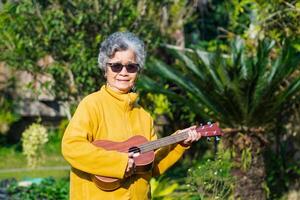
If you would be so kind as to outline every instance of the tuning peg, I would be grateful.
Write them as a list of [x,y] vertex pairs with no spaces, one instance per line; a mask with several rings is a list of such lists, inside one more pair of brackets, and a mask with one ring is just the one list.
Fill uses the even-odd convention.
[[208,124],[211,128],[212,127],[212,123],[211,122],[207,122],[207,126]]

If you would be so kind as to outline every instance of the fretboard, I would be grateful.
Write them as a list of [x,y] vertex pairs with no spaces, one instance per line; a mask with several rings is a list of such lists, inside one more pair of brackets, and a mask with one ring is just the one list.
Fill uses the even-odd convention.
[[148,142],[139,146],[141,153],[144,153],[158,149],[162,147],[177,143],[184,140],[188,138],[188,131],[183,131],[180,133],[176,134],[165,137],[154,141]]

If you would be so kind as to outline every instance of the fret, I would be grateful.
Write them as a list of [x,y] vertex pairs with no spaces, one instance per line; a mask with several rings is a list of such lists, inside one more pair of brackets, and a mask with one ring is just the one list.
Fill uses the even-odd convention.
[[188,134],[187,131],[183,131],[183,132],[173,135],[169,136],[153,141],[140,145],[139,147],[141,151],[141,153],[144,153],[158,149],[164,146],[166,146],[177,143],[184,140],[188,138]]
[[[144,153],[158,149],[162,147],[177,143],[184,140],[188,138],[188,130],[182,130],[180,133],[172,135],[153,141],[148,142],[144,144],[141,144],[138,148],[140,149],[141,153]],[[216,125],[212,124],[207,124],[209,125],[201,126],[196,128],[197,133],[203,135],[201,136],[208,137],[215,136],[221,133],[220,132],[220,131]]]

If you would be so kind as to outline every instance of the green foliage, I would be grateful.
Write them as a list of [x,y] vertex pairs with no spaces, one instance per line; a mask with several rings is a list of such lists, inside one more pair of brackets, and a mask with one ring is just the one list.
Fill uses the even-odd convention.
[[156,200],[170,200],[174,198],[172,198],[172,194],[179,186],[179,184],[175,181],[171,182],[168,178],[161,178],[157,179],[153,178],[150,180],[151,190],[151,199]]
[[190,169],[189,170],[189,174],[187,179],[188,187],[188,191],[197,196],[199,195],[200,199],[228,199],[232,192],[233,179],[230,172],[232,165],[230,159],[229,152],[219,154],[215,160],[208,159],[199,163],[198,165]]
[[17,108],[16,103],[16,99],[13,98],[13,92],[12,92],[15,87],[15,79],[13,78],[9,78],[3,69],[6,68],[4,64],[0,62],[0,113],[0,135],[2,134],[6,134],[9,129],[10,125],[19,120],[20,116],[16,113]]
[[[265,141],[261,132],[263,129],[257,127],[266,128],[272,124],[280,112],[282,107],[291,97],[299,92],[300,88],[300,77],[295,75],[299,69],[300,59],[300,53],[293,45],[293,41],[286,40],[282,45],[282,48],[277,48],[274,41],[268,39],[258,40],[254,43],[255,47],[247,47],[242,39],[236,38],[226,53],[219,50],[213,53],[205,51],[199,48],[180,50],[175,49],[171,52],[176,56],[176,60],[175,65],[171,66],[160,60],[153,58],[149,64],[152,68],[148,69],[161,78],[154,80],[146,76],[138,83],[140,87],[153,93],[161,93],[167,96],[174,101],[179,102],[183,105],[188,106],[190,111],[201,117],[206,121],[218,121],[222,126],[226,126],[238,131],[246,136],[244,139],[237,134],[226,134],[227,141],[229,141],[227,146],[233,149],[236,153],[235,157],[237,166],[239,173],[235,173],[236,176],[242,174],[243,170],[250,171],[256,170],[255,166],[264,172],[264,165],[261,152]],[[246,174],[249,180],[261,180],[265,176],[257,177],[253,174]],[[240,194],[244,196],[242,185],[236,185],[239,189]],[[265,186],[258,182],[257,189],[260,190]],[[173,85],[168,90],[162,86],[167,84]],[[252,149],[242,151],[244,147],[249,147]],[[235,179],[237,184],[243,179]]]
[[60,123],[58,129],[58,133],[57,133],[59,137],[60,141],[61,140],[65,131],[65,130],[67,127],[69,123],[69,120],[67,119],[63,119]]
[[[228,1],[213,0],[199,3],[198,12],[195,12],[188,22],[185,25],[186,39],[188,47],[193,46],[200,46],[210,51],[215,51],[217,46],[225,51],[228,41],[237,36],[244,38],[251,47],[254,39],[258,38],[262,39],[266,37],[273,39],[279,44],[287,38],[299,39],[300,28],[300,20],[299,3],[295,0],[290,1],[274,0],[232,0]],[[299,46],[299,41],[295,40],[293,45]]]
[[177,164],[173,170],[168,172],[163,176],[157,179],[151,179],[151,185],[152,199],[191,199],[198,200],[229,199],[231,198],[233,182],[234,180],[231,174],[232,163],[230,157],[229,151],[224,152],[222,149],[217,155],[215,159],[212,159],[212,155],[206,154],[207,156],[199,160],[195,160],[195,164],[187,170],[186,168],[186,164]]
[[240,1],[234,0],[227,2],[228,6],[227,8],[231,9],[232,13],[234,13],[230,15],[230,26],[229,28],[233,33],[246,36],[244,38],[250,38],[261,37],[259,38],[267,37],[271,38],[279,42],[288,38],[298,38],[300,31],[299,27],[300,23],[299,19],[300,15],[297,5],[298,5],[297,1],[289,1],[289,2],[278,0],[269,0],[265,1],[257,0],[253,1],[249,0],[244,0]]
[[242,150],[241,161],[241,169],[245,171],[247,171],[247,169],[249,169],[250,164],[251,166],[252,157],[251,152],[251,148],[247,147],[249,148],[246,148]]
[[43,126],[39,124],[35,123],[34,123],[22,133],[22,139],[21,137],[22,142],[23,152],[27,159],[27,165],[30,167],[35,168],[42,159],[42,149],[45,143],[48,142],[48,136],[47,129]]
[[228,1],[212,0],[214,1],[199,1],[197,12],[193,13],[193,17],[191,17],[189,21],[185,24],[185,29],[186,41],[187,47],[198,45],[204,47],[210,47],[215,46],[214,43],[221,41],[221,37],[224,37],[222,32],[220,30],[221,28],[226,29],[229,25],[230,22],[229,19],[232,7],[228,6]]
[[168,99],[165,95],[159,94],[154,94],[148,93],[146,96],[146,98],[150,101],[154,103],[150,105],[149,105],[147,109],[150,109],[153,117],[154,117],[155,120],[159,115],[167,115],[170,117],[172,117],[172,114],[170,108],[171,107],[170,103]]
[[[77,1],[37,1],[27,0],[23,1],[7,1],[0,12],[0,48],[1,52],[0,59],[10,66],[19,70],[24,70],[33,74],[36,80],[39,75],[49,75],[54,81],[42,83],[42,87],[46,88],[59,99],[73,99],[77,100],[89,93],[98,89],[105,80],[97,66],[97,58],[100,42],[110,34],[116,31],[131,31],[135,33],[143,39],[147,45],[150,55],[155,54],[158,44],[164,41],[168,41],[170,37],[166,33],[163,39],[160,26],[162,24],[159,13],[171,9],[172,17],[178,17],[177,12],[182,12],[187,8],[192,8],[192,6],[187,4],[187,0],[182,0],[180,5],[186,5],[185,8],[173,9],[177,5],[177,1],[143,1],[129,0],[123,1],[91,0],[85,1],[81,0]],[[177,23],[169,17],[170,22],[162,30],[167,30],[169,25]],[[167,10],[160,7],[164,5]]]
[[[220,52],[210,53],[197,48],[187,51],[174,50],[173,52],[179,61],[176,67],[172,67],[160,60],[156,59],[151,60],[150,65],[153,66],[150,70],[162,78],[158,81],[154,81],[146,76],[139,82],[139,86],[148,91],[165,94],[170,98],[183,103],[196,113],[208,120],[213,119],[231,127],[254,127],[263,126],[273,120],[279,109],[287,99],[298,92],[300,88],[300,78],[291,76],[299,68],[300,58],[300,52],[295,49],[292,45],[292,41],[285,41],[283,48],[277,51],[274,47],[274,42],[267,39],[259,41],[255,52],[246,48],[242,39],[236,38],[232,43],[230,52],[224,55]],[[167,90],[162,87],[167,81],[172,82],[177,85]],[[283,84],[284,80],[290,78],[289,84]]]
[[296,151],[291,151],[291,140],[295,140],[295,138],[289,138],[286,140],[280,140],[277,148],[278,148],[277,152],[272,151],[269,147],[266,152],[265,161],[266,159],[267,173],[266,182],[271,191],[270,195],[270,199],[279,199],[286,192],[294,188],[298,189],[297,188],[297,184],[298,186],[300,182],[299,176],[300,177],[300,160],[294,160],[294,158]]
[[17,121],[19,119],[19,115],[17,115],[14,111],[13,107],[13,103],[7,99],[1,98],[0,96],[0,108],[1,106],[0,115],[0,134],[4,134],[9,130],[9,126],[13,123]]
[[65,179],[56,180],[52,178],[47,178],[43,180],[38,184],[34,183],[31,185],[27,187],[18,186],[17,182],[15,181],[10,184],[7,190],[9,199],[13,199],[18,200],[16,199],[29,200],[36,199],[57,200],[61,200],[68,199],[69,189],[69,180]]

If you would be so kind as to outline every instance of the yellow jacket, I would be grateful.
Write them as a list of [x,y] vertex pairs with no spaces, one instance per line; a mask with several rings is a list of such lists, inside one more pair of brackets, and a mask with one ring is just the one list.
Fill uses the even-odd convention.
[[150,190],[149,181],[152,176],[160,175],[176,162],[180,158],[184,152],[185,148],[180,145],[174,145],[170,147],[163,148],[155,152],[154,168],[151,172],[141,175],[135,175],[131,177],[119,188],[113,191],[104,191],[100,189],[91,181],[90,174],[95,174],[99,175],[119,178],[123,178],[127,165],[128,157],[127,153],[122,153],[115,151],[108,151],[90,144],[95,140],[104,139],[118,142],[122,142],[135,135],[141,135],[149,140],[153,140],[157,139],[153,127],[153,121],[150,115],[141,107],[136,103],[137,93],[122,94],[118,93],[103,85],[100,90],[87,96],[81,101],[64,134],[62,141],[62,153],[64,157],[72,166],[70,176],[70,199],[87,200],[101,199],[112,200],[134,199],[139,200],[146,199],[150,199]]

